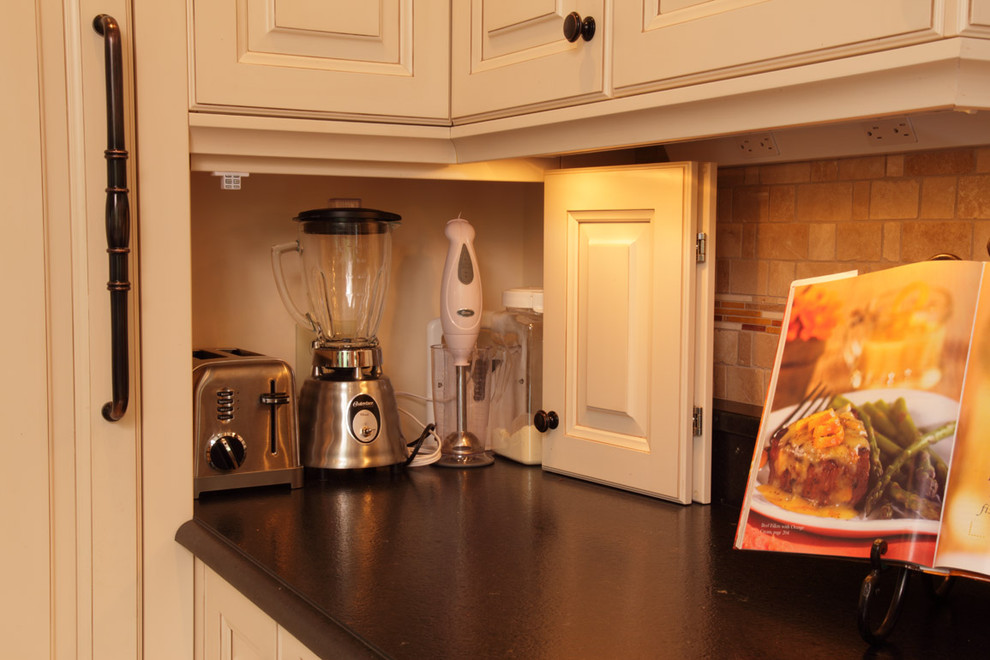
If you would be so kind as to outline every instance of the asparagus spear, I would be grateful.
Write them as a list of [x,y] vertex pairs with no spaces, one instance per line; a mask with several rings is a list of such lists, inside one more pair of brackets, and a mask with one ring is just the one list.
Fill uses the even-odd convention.
[[890,485],[890,495],[893,500],[902,505],[905,509],[915,512],[925,519],[936,520],[939,518],[941,511],[941,505],[937,502],[928,499],[917,494],[906,491],[895,482]]
[[909,460],[919,452],[924,450],[931,445],[951,435],[955,430],[956,422],[950,422],[923,435],[916,441],[902,452],[892,463],[888,465],[881,478],[873,487],[867,495],[863,511],[868,515],[883,495],[894,475],[898,473],[905,462]]

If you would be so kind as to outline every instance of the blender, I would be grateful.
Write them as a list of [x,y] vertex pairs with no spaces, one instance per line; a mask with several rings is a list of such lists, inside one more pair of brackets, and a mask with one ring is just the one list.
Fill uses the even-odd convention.
[[[293,220],[299,223],[297,240],[272,247],[273,274],[279,294],[289,314],[303,328],[314,332],[312,373],[303,383],[299,401],[299,443],[303,466],[324,469],[354,469],[383,467],[406,462],[407,456],[392,385],[382,371],[382,353],[376,334],[381,320],[388,284],[391,255],[391,233],[402,218],[393,213],[358,207],[333,207],[300,212]],[[303,312],[289,294],[282,268],[282,254],[295,251],[301,258],[309,311]]]

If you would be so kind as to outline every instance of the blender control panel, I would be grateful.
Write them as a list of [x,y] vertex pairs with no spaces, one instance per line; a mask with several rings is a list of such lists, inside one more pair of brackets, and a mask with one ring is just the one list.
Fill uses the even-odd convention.
[[348,416],[350,433],[358,442],[369,443],[375,440],[379,433],[381,422],[380,411],[377,401],[368,394],[359,394],[352,399],[348,408]]

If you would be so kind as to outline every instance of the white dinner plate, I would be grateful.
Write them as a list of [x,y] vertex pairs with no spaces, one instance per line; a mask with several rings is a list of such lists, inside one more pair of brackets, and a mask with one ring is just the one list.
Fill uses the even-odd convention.
[[[863,537],[896,534],[938,534],[939,521],[908,518],[898,518],[883,520],[872,520],[861,517],[846,519],[836,519],[789,511],[767,500],[755,487],[750,500],[752,510],[776,521],[804,529],[810,532],[834,536]],[[957,419],[959,402],[942,395],[922,391],[901,389],[877,389],[851,392],[841,395],[857,405],[882,399],[891,403],[902,396],[916,426],[923,432]],[[765,426],[766,431],[760,442],[761,451],[767,444],[769,434],[798,406],[791,406],[771,413]],[[948,464],[950,460],[955,433],[933,445],[934,451]],[[757,473],[756,486],[767,484],[769,468],[765,465]]]

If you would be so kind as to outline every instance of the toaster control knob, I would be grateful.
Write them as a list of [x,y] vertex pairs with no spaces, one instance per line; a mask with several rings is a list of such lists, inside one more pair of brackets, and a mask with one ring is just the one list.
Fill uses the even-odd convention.
[[235,434],[229,433],[215,436],[208,442],[207,458],[210,466],[217,470],[226,471],[236,469],[244,462],[246,450],[245,444],[242,438]]

